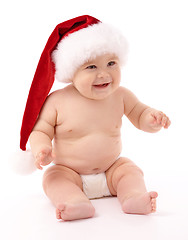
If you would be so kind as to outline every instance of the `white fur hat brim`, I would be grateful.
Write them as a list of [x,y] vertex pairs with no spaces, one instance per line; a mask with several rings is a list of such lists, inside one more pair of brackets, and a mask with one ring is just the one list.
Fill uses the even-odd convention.
[[71,82],[75,72],[79,67],[89,60],[93,59],[98,56],[108,53],[115,54],[119,59],[122,66],[126,61],[128,49],[128,44],[125,38],[121,33],[121,32],[112,26],[105,23],[99,23],[91,25],[76,32],[70,34],[66,37],[61,40],[52,54],[52,59],[55,64],[55,70],[56,68],[55,77],[59,82],[67,82],[67,83]]

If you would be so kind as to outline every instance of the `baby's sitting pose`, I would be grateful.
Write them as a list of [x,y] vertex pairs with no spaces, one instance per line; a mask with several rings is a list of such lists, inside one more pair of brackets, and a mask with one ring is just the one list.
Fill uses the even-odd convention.
[[[168,128],[170,124],[169,118],[162,112],[149,107],[139,101],[135,95],[127,89],[120,86],[121,70],[121,54],[116,50],[109,50],[106,46],[111,39],[108,37],[104,46],[105,50],[97,53],[94,57],[93,51],[85,60],[78,64],[69,80],[70,84],[64,88],[51,93],[47,98],[40,112],[30,135],[30,143],[32,152],[35,158],[35,164],[39,170],[52,162],[55,164],[48,168],[44,174],[43,181],[43,187],[45,192],[56,208],[56,217],[65,221],[70,220],[89,218],[94,216],[95,210],[89,199],[107,196],[117,196],[124,212],[130,214],[148,214],[156,211],[156,199],[158,195],[155,191],[148,192],[145,185],[142,170],[138,167],[130,160],[124,157],[120,157],[122,148],[120,131],[122,123],[122,118],[125,114],[135,127],[141,130],[153,133],[158,131],[162,128]],[[88,41],[92,40],[92,36],[89,34]],[[61,71],[61,68],[56,67],[56,71]],[[74,51],[79,50],[76,45]],[[85,44],[81,47],[85,48]],[[96,25],[101,24],[97,22]]]
[[[155,212],[156,208],[156,202],[157,192],[147,192],[144,182],[142,171],[130,160],[119,156],[121,152],[121,138],[120,134],[121,122],[124,113],[132,123],[139,129],[149,132],[158,132],[162,127],[168,128],[170,121],[166,115],[139,102],[135,95],[125,88],[119,86],[120,82],[120,70],[119,61],[117,57],[111,54],[105,54],[83,64],[76,72],[72,80],[72,83],[63,89],[52,93],[47,99],[43,107],[37,122],[31,134],[30,139],[31,148],[33,153],[36,158],[36,166],[40,169],[42,169],[41,165],[47,165],[53,161],[55,165],[48,168],[45,173],[43,184],[45,192],[57,209],[57,219],[70,220],[93,217],[94,213],[94,208],[83,191],[83,187],[81,175],[87,175],[105,173],[108,188],[111,195],[117,196],[125,213],[144,214]],[[53,148],[51,142],[54,137]]]

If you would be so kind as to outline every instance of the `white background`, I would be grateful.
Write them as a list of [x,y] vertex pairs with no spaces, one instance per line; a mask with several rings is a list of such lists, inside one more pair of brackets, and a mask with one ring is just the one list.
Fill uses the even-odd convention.
[[[112,225],[108,238],[114,238],[112,229],[117,228],[120,236],[124,234],[123,226],[128,227],[127,232],[129,239],[135,239],[139,237],[153,238],[152,230],[155,234],[156,239],[163,239],[170,237],[188,239],[188,232],[186,226],[186,217],[188,213],[187,203],[188,199],[187,188],[188,181],[187,172],[187,140],[188,128],[187,123],[188,115],[187,110],[188,96],[187,92],[188,68],[188,8],[186,0],[144,0],[88,1],[83,0],[77,1],[49,0],[15,1],[11,0],[0,3],[0,53],[1,85],[0,104],[1,116],[0,120],[1,152],[0,189],[1,193],[0,206],[2,216],[0,222],[3,230],[0,234],[6,234],[3,239],[23,239],[51,239],[54,233],[52,228],[56,229],[56,239],[61,239],[64,230],[66,238],[71,239],[78,235],[71,231],[72,227],[83,232],[83,226],[95,220],[93,230],[96,234],[99,226],[101,236],[108,232],[105,226]],[[31,82],[41,53],[49,36],[57,24],[74,17],[86,14],[91,15],[104,22],[111,23],[120,29],[127,38],[130,46],[128,62],[122,74],[122,85],[133,91],[141,101],[164,112],[170,117],[172,124],[169,130],[163,130],[156,134],[145,133],[136,129],[124,117],[122,130],[123,148],[123,155],[130,158],[144,170],[148,188],[159,191],[158,213],[148,218],[122,215],[116,222],[109,220],[121,212],[115,199],[110,199],[99,200],[94,203],[98,208],[98,219],[62,225],[62,234],[53,215],[46,215],[45,211],[54,211],[53,207],[48,206],[49,202],[42,193],[41,181],[42,173],[38,171],[32,175],[24,177],[17,176],[11,171],[8,159],[11,154],[19,149],[19,133],[24,109]],[[102,208],[104,201],[108,204],[115,203],[115,210]],[[46,228],[38,227],[45,218]],[[53,89],[62,87],[62,85],[55,83]],[[144,224],[141,236],[140,231],[140,223]],[[35,208],[38,212],[38,219],[34,214]],[[104,229],[99,224],[101,220],[104,225]],[[96,238],[100,239],[99,235],[92,235]],[[36,233],[31,233],[34,227]],[[27,230],[21,232],[22,227]],[[52,227],[49,233],[49,228],[52,223]],[[166,227],[161,229],[162,224]],[[147,231],[151,232],[148,236]]]

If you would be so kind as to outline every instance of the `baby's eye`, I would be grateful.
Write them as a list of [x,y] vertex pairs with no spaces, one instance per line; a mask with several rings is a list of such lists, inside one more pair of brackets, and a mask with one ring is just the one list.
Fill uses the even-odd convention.
[[108,64],[108,66],[113,66],[117,63],[114,61],[110,61]]
[[94,65],[90,65],[85,68],[87,69],[95,69],[97,67]]

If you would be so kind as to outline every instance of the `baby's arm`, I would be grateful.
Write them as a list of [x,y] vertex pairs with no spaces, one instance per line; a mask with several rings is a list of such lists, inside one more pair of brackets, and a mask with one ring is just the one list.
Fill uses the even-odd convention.
[[159,131],[162,127],[167,128],[170,126],[170,121],[168,117],[163,113],[160,111],[154,109],[140,102],[136,96],[130,91],[126,89],[124,89],[124,100],[125,114],[128,118],[133,124],[133,125],[139,129],[144,131],[153,133]]
[[53,160],[54,159],[54,155],[52,152],[52,140],[54,136],[54,128],[56,124],[56,111],[54,105],[53,99],[50,95],[50,97],[48,97],[43,107],[36,123],[34,127],[30,136],[30,142],[31,150],[35,158],[36,159],[35,164],[37,168],[42,169],[41,165],[45,166],[46,165],[50,164]]

